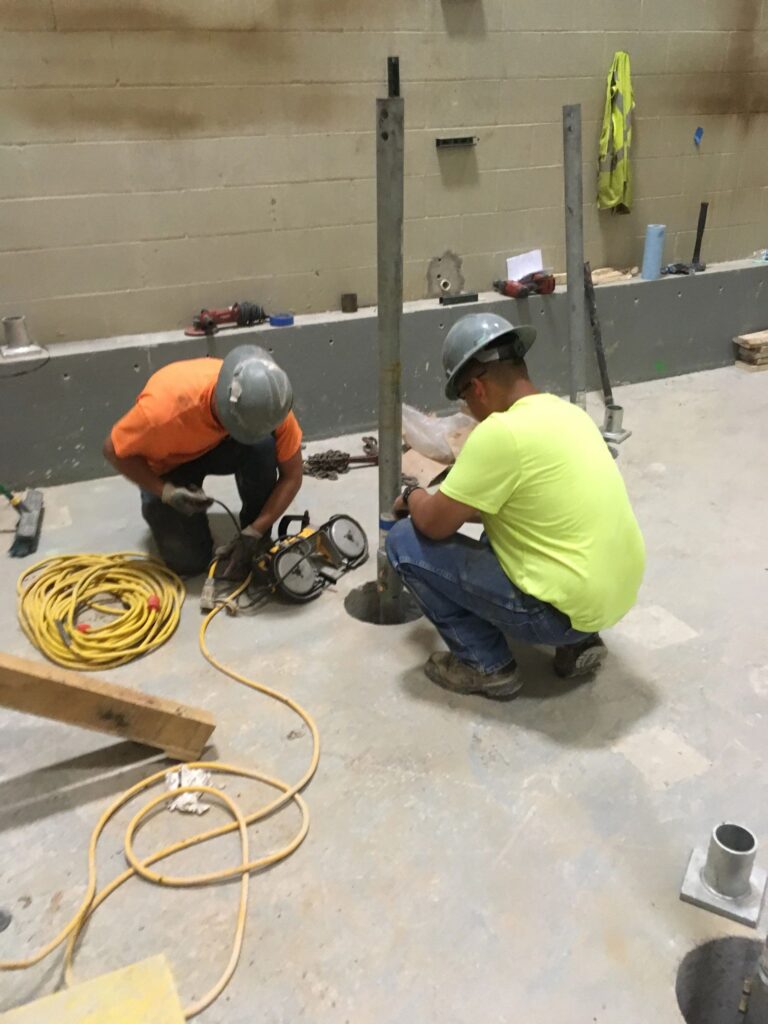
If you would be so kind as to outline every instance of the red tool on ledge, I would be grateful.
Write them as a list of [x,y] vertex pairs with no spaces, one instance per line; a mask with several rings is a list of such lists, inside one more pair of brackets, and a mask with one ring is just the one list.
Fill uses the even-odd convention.
[[541,270],[527,275],[519,280],[500,280],[494,281],[493,286],[496,291],[505,296],[515,298],[526,298],[532,295],[546,295],[555,292],[556,282],[553,274]]
[[185,334],[192,337],[212,335],[224,328],[245,327],[266,321],[267,315],[264,309],[257,304],[249,302],[240,302],[225,308],[213,309],[202,309],[198,315],[194,317],[192,325],[185,329]]

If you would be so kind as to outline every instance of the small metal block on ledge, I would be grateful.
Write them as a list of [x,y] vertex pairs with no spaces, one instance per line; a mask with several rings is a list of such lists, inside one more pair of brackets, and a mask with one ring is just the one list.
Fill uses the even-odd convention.
[[680,894],[681,900],[753,928],[757,927],[761,912],[768,879],[768,873],[754,864],[758,844],[749,830],[738,825],[723,823],[713,830],[708,851],[698,848],[693,850],[687,867]]

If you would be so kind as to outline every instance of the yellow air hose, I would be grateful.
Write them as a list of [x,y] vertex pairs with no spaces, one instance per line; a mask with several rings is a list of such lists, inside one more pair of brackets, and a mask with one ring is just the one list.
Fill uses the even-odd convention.
[[[309,829],[309,811],[301,793],[317,770],[320,751],[318,728],[309,713],[291,698],[224,665],[207,648],[207,628],[227,602],[235,601],[248,587],[250,576],[204,617],[199,630],[200,652],[213,667],[240,683],[287,706],[306,723],[313,743],[309,766],[297,783],[290,784],[252,769],[220,762],[193,762],[189,767],[258,781],[278,791],[278,795],[247,816],[231,798],[214,786],[187,786],[168,792],[164,787],[166,775],[179,769],[176,765],[161,770],[122,793],[102,814],[91,833],[87,855],[88,877],[85,895],[77,911],[57,935],[28,959],[0,962],[0,971],[27,969],[41,962],[65,941],[65,983],[72,984],[74,957],[78,941],[90,916],[117,888],[136,875],[156,885],[180,888],[215,884],[240,877],[240,893],[230,958],[214,987],[183,1011],[188,1020],[206,1009],[220,995],[234,973],[242,949],[248,906],[249,875],[286,859],[303,841]],[[49,659],[70,668],[91,669],[119,666],[159,646],[173,634],[179,621],[185,591],[181,580],[163,565],[143,555],[131,552],[112,555],[81,555],[54,557],[41,561],[21,574],[18,583],[18,609],[21,626],[32,643]],[[225,807],[233,821],[166,846],[142,860],[134,853],[134,836],[160,804],[186,792],[204,793]],[[194,876],[176,876],[152,870],[152,866],[190,847],[221,837],[236,830],[240,838],[240,863],[231,867]],[[164,790],[147,801],[134,815],[125,832],[124,851],[129,867],[101,890],[97,892],[96,859],[98,841],[108,822],[122,807],[149,789],[162,786]],[[248,827],[272,814],[293,802],[302,814],[298,831],[284,847],[252,858],[249,849]],[[107,617],[105,622],[90,623],[90,630],[78,630],[88,612]]]

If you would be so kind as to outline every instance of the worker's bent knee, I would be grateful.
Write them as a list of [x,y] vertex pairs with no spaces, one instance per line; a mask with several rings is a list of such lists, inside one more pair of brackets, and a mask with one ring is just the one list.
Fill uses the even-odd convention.
[[389,531],[386,540],[386,552],[389,560],[393,567],[398,570],[401,562],[414,549],[416,542],[415,528],[409,518],[405,518],[395,523]]
[[207,571],[212,557],[212,546],[204,549],[186,544],[182,538],[164,538],[161,542],[156,536],[155,539],[161,560],[173,571],[182,576],[194,576],[199,575]]
[[183,517],[154,497],[142,494],[142,514],[151,531],[160,559],[173,571],[184,576],[193,576],[206,572],[212,557],[214,547],[205,515],[189,518]]

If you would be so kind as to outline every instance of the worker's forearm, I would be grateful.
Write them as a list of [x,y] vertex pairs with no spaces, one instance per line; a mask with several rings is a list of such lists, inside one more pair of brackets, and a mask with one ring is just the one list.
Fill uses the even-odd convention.
[[302,478],[285,477],[279,479],[257,519],[251,524],[253,528],[263,535],[267,534],[273,525],[286,511],[300,490]]
[[112,451],[105,450],[104,455],[119,473],[142,489],[159,497],[162,493],[164,483],[163,479],[153,472],[144,458],[137,456],[121,458]]
[[450,535],[441,526],[434,515],[433,498],[426,490],[419,489],[412,492],[408,500],[408,508],[412,521],[418,530],[429,539],[441,540]]

